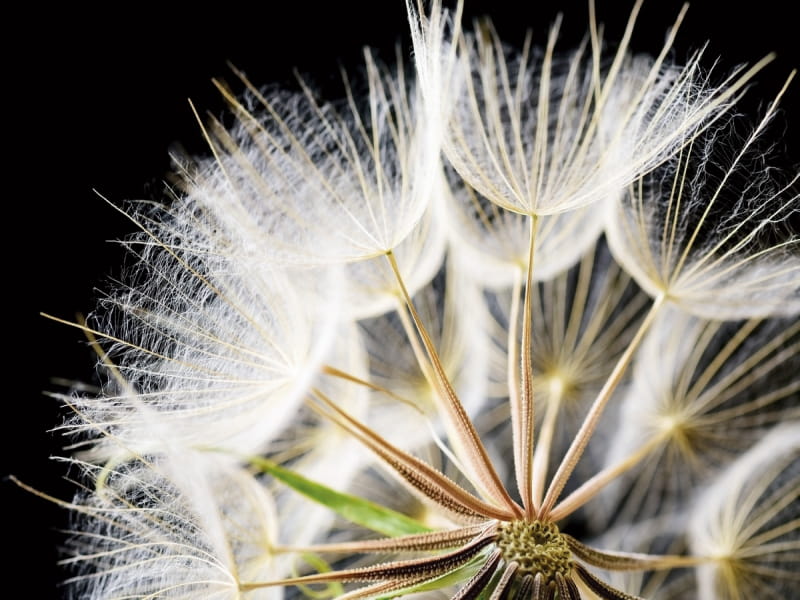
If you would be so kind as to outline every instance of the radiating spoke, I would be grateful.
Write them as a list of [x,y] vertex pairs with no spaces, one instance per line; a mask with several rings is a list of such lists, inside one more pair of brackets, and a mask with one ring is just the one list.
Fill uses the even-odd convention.
[[702,557],[671,555],[656,555],[636,553],[617,552],[596,550],[580,542],[567,534],[562,534],[573,554],[578,558],[589,564],[603,569],[616,571],[651,570],[670,569],[680,567],[696,566],[710,560]]
[[382,563],[373,566],[326,572],[265,582],[242,583],[239,588],[244,591],[267,587],[272,587],[309,584],[314,583],[380,582],[385,580],[403,583],[403,587],[416,581],[432,578],[449,572],[466,563],[493,541],[493,532],[490,530],[454,551],[431,557]]
[[587,587],[602,600],[643,600],[645,599],[625,593],[610,586],[592,574],[581,565],[576,564],[574,570],[576,574]]
[[[519,393],[510,395],[514,453],[514,465],[517,485],[525,510],[526,518],[531,519],[535,513],[535,509],[532,492],[532,461],[534,445],[534,418],[533,377],[531,355],[531,301],[533,282],[533,267],[537,220],[535,216],[530,219],[530,229],[528,263],[524,302],[520,357],[521,361],[520,373],[521,377]],[[509,327],[516,327],[516,323],[510,323]]]
[[487,452],[473,424],[456,394],[446,374],[433,342],[413,304],[402,277],[393,252],[386,255],[400,287],[407,306],[426,351],[430,365],[420,365],[424,373],[432,372],[435,379],[431,383],[438,392],[445,418],[449,420],[466,454],[465,458],[474,471],[484,488],[494,500],[521,517],[521,510],[509,495],[490,460]]
[[475,575],[467,581],[467,583],[453,596],[451,600],[475,600],[488,584],[493,575],[495,570],[501,559],[501,554],[499,550],[495,550],[490,555]]
[[506,593],[515,580],[514,576],[518,568],[518,564],[515,562],[510,562],[505,568],[501,577],[498,581],[496,586],[488,600],[500,600],[505,597]]
[[281,547],[282,551],[321,553],[378,553],[411,552],[441,550],[456,547],[469,541],[486,528],[485,524],[451,530],[371,540],[313,545],[306,547]]
[[479,522],[483,518],[507,520],[514,514],[488,504],[470,494],[440,472],[423,461],[394,446],[368,427],[362,424],[333,403],[318,390],[314,395],[321,404],[320,412],[341,426],[357,439],[369,448],[409,484],[416,490],[434,502],[443,509],[451,511],[463,519]]

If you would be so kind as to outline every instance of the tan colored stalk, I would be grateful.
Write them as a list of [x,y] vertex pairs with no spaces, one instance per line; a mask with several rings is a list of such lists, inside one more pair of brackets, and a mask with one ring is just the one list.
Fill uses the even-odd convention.
[[433,343],[413,304],[402,277],[393,252],[389,251],[386,256],[396,277],[407,307],[416,327],[432,368],[433,381],[429,381],[438,392],[438,397],[445,416],[452,425],[466,453],[465,459],[491,498],[505,508],[521,516],[522,511],[509,495],[492,463],[484,446],[463,406],[457,396],[449,380]]

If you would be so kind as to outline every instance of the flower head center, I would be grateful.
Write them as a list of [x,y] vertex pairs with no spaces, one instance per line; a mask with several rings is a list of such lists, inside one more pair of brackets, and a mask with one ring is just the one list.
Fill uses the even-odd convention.
[[517,573],[534,575],[541,573],[545,583],[555,582],[557,572],[568,578],[573,566],[570,550],[564,538],[555,524],[538,521],[515,520],[501,524],[498,529],[497,544],[506,562],[515,562],[519,565]]

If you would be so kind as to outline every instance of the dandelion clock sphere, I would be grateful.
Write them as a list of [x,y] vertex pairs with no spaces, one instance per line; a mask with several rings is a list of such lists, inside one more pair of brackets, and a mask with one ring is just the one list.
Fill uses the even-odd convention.
[[96,378],[86,383],[58,380],[47,388],[61,406],[59,465],[74,485],[63,491],[19,472],[13,479],[29,502],[65,508],[70,522],[59,536],[61,593],[65,598],[423,598],[563,600],[800,597],[800,174],[784,153],[780,132],[798,86],[785,60],[760,49],[732,62],[703,38],[685,42],[695,9],[634,2],[618,15],[590,2],[564,14],[516,15],[517,39],[505,31],[509,15],[462,3],[408,1],[386,10],[408,30],[397,47],[375,38],[322,77],[302,64],[265,85],[237,55],[212,82],[214,111],[193,100],[184,110],[198,143],[172,146],[167,181],[146,200],[118,201],[114,190],[98,189],[108,212],[120,218],[119,268],[85,318],[46,308],[46,324],[84,337],[96,360]]

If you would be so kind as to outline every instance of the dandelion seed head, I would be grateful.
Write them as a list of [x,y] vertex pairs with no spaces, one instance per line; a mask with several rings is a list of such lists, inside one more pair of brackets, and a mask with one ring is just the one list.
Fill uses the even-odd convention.
[[779,172],[762,140],[784,89],[743,136],[734,135],[736,102],[769,58],[722,76],[706,69],[705,49],[678,64],[667,59],[686,9],[681,10],[656,57],[632,55],[631,38],[642,2],[635,3],[618,45],[605,39],[591,3],[588,32],[577,49],[562,48],[559,16],[540,48],[530,33],[520,49],[508,46],[488,19],[462,30],[460,1],[451,13],[435,0],[428,10],[407,0],[414,68],[405,65],[401,49],[389,65],[365,49],[361,74],[342,70],[341,99],[323,97],[301,76],[292,90],[258,87],[234,67],[235,85],[214,81],[231,112],[226,118],[197,118],[210,155],[175,157],[177,180],[165,204],[142,202],[122,210],[140,231],[123,243],[134,262],[82,328],[98,356],[104,386],[95,394],[62,395],[75,414],[64,426],[81,458],[80,494],[68,507],[78,515],[69,540],[72,590],[81,597],[335,598],[444,597],[463,599],[745,598],[765,590],[782,598],[797,580],[800,353],[798,239],[789,222],[798,209],[797,176]]

